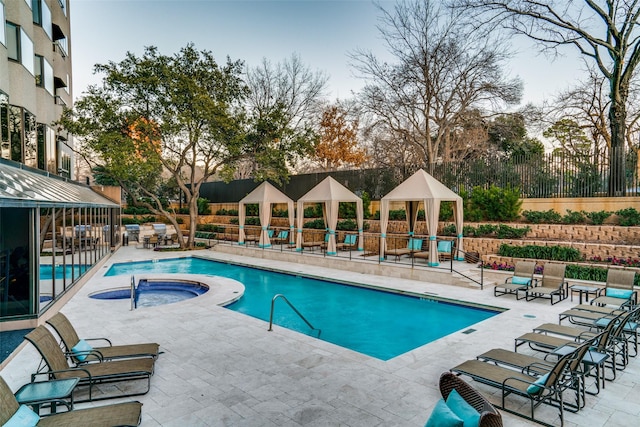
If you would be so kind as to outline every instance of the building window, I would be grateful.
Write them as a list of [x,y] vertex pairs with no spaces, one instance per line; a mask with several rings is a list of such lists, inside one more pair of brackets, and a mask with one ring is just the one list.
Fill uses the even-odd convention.
[[52,21],[51,12],[49,8],[44,0],[32,0],[33,22],[38,25],[41,26],[50,39],[52,39]]
[[60,27],[56,24],[52,24],[52,30],[54,45],[54,49],[58,51],[62,57],[66,57],[68,51],[67,40],[66,36]]
[[8,96],[4,93],[0,91],[0,158],[9,159],[10,157],[10,150],[9,127],[9,113]]
[[20,59],[19,52],[20,52],[19,47],[19,27],[12,23],[6,22],[5,26],[6,32],[6,45],[8,52],[8,58],[17,61]]
[[5,26],[1,24],[5,22],[4,2],[1,0],[0,1],[0,43],[6,46]]
[[23,162],[23,149],[22,145],[23,129],[23,113],[20,107],[10,105],[8,108],[9,128],[10,159],[17,162]]
[[35,55],[35,65],[34,63],[36,85],[40,87],[44,87],[52,96],[55,95],[54,91],[55,91],[53,71],[53,68],[45,58],[39,55]]
[[19,62],[33,75],[35,74],[34,69],[34,48],[33,43],[24,30],[20,27],[7,21],[5,25],[7,42],[8,58]]
[[24,142],[25,140],[24,161],[25,165],[36,168],[38,166],[37,157],[38,153],[37,140],[37,136],[36,119],[34,115],[25,110],[24,115]]
[[21,27],[20,32],[20,53],[21,57],[20,61],[25,68],[33,75],[34,73],[34,60],[33,62],[34,54],[34,48],[33,43],[24,30]]

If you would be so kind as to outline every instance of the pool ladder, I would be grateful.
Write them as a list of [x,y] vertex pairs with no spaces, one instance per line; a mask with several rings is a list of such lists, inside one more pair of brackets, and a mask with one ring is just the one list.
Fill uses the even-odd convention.
[[277,294],[272,298],[270,314],[269,327],[268,331],[272,331],[273,320],[275,301],[279,298],[286,302],[297,315],[313,330],[318,330],[318,337],[320,336],[321,330],[316,328],[300,313],[286,297],[282,294]]

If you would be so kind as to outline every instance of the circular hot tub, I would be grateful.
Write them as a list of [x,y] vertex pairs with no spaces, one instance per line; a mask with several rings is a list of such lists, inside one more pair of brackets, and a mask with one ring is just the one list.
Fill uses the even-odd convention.
[[[141,279],[138,283],[135,290],[135,307],[148,307],[174,303],[197,297],[209,291],[209,286],[198,282],[176,279]],[[106,300],[123,299],[131,299],[131,287],[119,288],[96,292],[89,294],[89,298]]]

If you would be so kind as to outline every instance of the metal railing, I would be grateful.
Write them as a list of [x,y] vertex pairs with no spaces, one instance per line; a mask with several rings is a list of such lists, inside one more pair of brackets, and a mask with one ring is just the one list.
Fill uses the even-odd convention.
[[313,330],[318,330],[318,337],[320,336],[321,330],[316,328],[300,313],[286,297],[282,294],[277,294],[272,298],[270,314],[269,327],[268,331],[272,331],[273,319],[275,305],[275,301],[279,298],[286,302],[295,313]]

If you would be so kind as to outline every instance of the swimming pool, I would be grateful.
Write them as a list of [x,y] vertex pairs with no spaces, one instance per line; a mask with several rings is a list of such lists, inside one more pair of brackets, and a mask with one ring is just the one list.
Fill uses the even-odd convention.
[[181,258],[168,260],[114,264],[104,275],[172,273],[207,274],[232,278],[244,284],[245,290],[243,297],[226,308],[268,321],[272,298],[277,294],[283,294],[319,332],[312,329],[281,300],[275,300],[274,324],[291,329],[368,355],[383,360],[387,360],[498,314],[498,311],[461,305],[429,298],[419,298],[265,270],[197,258]]
[[55,267],[50,264],[41,264],[39,267],[39,273],[40,279],[45,280],[52,278],[52,272],[54,275],[55,279],[61,279],[66,276],[70,281],[72,276],[72,272],[74,277],[78,277],[82,275],[88,268],[85,264],[72,266],[70,265],[55,265]]

